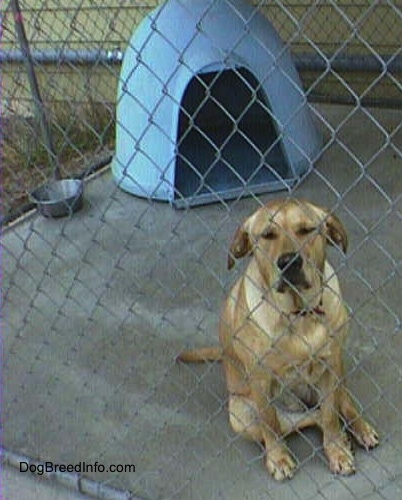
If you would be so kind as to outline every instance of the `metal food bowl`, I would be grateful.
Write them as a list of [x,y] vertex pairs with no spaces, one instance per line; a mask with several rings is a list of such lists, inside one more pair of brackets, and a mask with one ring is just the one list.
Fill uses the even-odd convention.
[[83,204],[83,181],[75,179],[64,179],[50,182],[38,188],[32,192],[30,196],[32,201],[37,204],[39,212],[46,217],[61,217],[68,216],[82,208]]

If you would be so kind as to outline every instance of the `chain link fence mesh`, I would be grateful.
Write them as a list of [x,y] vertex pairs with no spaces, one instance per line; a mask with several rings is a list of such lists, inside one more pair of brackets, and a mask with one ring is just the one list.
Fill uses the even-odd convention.
[[[85,207],[70,218],[47,220],[34,211],[28,193],[54,176],[40,128],[9,2],[2,2],[2,105],[3,235],[2,239],[3,409],[4,460],[20,468],[21,462],[81,465],[70,474],[49,474],[63,483],[100,498],[181,499],[205,498],[399,499],[402,487],[401,385],[400,242],[402,203],[401,49],[402,3],[386,1],[255,2],[247,24],[260,12],[270,20],[293,57],[317,129],[322,133],[323,143],[308,173],[278,193],[257,193],[244,181],[243,191],[230,200],[218,194],[217,203],[179,210],[148,195],[140,199],[120,190],[107,165],[115,151],[116,111],[122,59],[134,29],[159,4],[155,2],[21,1],[22,16],[62,178],[79,176],[85,180]],[[330,259],[339,277],[351,317],[349,338],[345,350],[348,382],[365,415],[380,431],[381,445],[369,453],[356,449],[357,474],[347,479],[329,473],[320,435],[310,429],[287,440],[300,465],[294,479],[279,484],[269,477],[263,465],[263,449],[235,434],[228,425],[226,388],[220,364],[178,365],[174,358],[185,348],[216,343],[220,304],[244,266],[240,264],[229,274],[225,267],[231,237],[244,218],[269,199],[290,195],[309,199],[334,211],[347,227],[351,245],[346,257],[331,249]],[[234,1],[205,0],[207,12],[224,3],[238,15]],[[194,75],[203,86],[204,103],[210,103],[213,83]],[[211,145],[218,156],[224,151],[225,137]],[[185,0],[176,2],[191,15],[197,11]],[[230,133],[241,121],[229,113]],[[200,22],[194,37],[209,33]],[[182,127],[198,126],[192,115]],[[258,100],[256,87],[247,83],[251,93]],[[240,176],[228,160],[225,168]],[[159,34],[158,17],[151,28]],[[239,79],[245,80],[239,69],[233,69]],[[182,114],[188,109],[179,101]],[[185,60],[187,47],[179,56]],[[216,79],[225,72],[217,69]]]

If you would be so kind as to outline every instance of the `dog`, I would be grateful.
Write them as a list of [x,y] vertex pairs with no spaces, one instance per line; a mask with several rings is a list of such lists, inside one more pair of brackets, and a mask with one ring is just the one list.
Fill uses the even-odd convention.
[[219,328],[220,347],[210,347],[182,352],[177,358],[184,362],[211,361],[222,360],[228,392],[228,409],[230,423],[234,431],[263,445],[266,467],[275,480],[282,480],[292,477],[297,467],[296,460],[284,443],[284,438],[291,433],[309,426],[319,426],[323,435],[323,448],[333,473],[348,475],[355,472],[354,458],[348,436],[343,425],[361,446],[368,450],[379,444],[378,432],[362,417],[355,401],[346,387],[342,356],[349,320],[348,312],[343,302],[337,276],[326,256],[328,245],[337,246],[346,253],[348,240],[345,228],[338,218],[326,209],[307,201],[289,198],[271,202],[261,207],[245,220],[234,236],[228,259],[228,269],[233,268],[236,259],[250,256],[246,270],[230,291],[222,309]]

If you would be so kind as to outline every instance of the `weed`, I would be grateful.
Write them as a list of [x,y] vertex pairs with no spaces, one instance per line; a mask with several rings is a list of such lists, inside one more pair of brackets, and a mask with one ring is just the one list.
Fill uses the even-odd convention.
[[[115,125],[114,106],[90,100],[84,103],[57,102],[52,104],[49,116],[49,124],[62,177],[73,177],[79,175],[88,164],[88,158],[99,156],[102,152],[112,150],[114,146],[114,135]],[[41,135],[40,125],[36,117],[11,114],[2,119],[3,141],[2,158],[3,214],[7,215],[28,201],[28,193],[51,178],[54,173],[49,161],[49,157]]]

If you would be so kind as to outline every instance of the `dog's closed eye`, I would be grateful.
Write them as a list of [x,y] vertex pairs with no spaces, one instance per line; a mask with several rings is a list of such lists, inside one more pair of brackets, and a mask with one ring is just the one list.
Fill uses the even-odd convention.
[[314,232],[317,228],[314,226],[304,226],[300,228],[299,228],[297,232],[298,235],[301,236],[305,236],[310,234]]
[[276,232],[269,228],[267,230],[263,232],[261,236],[266,240],[275,240],[278,236]]

